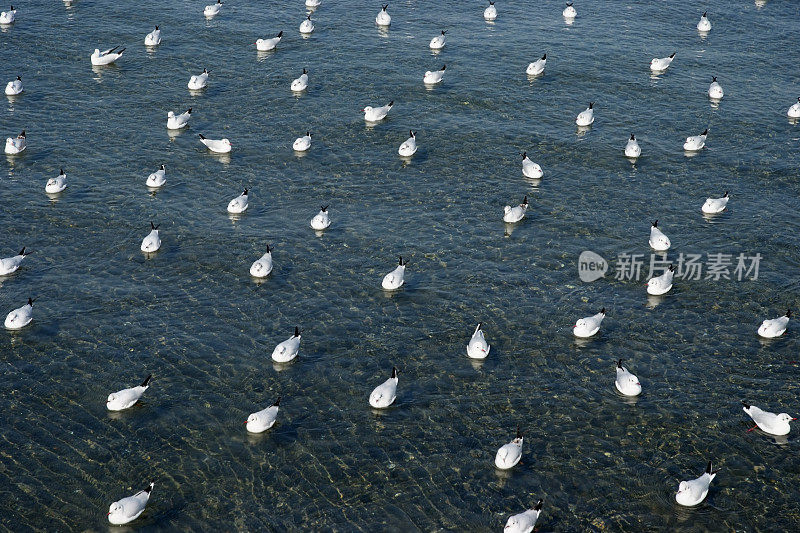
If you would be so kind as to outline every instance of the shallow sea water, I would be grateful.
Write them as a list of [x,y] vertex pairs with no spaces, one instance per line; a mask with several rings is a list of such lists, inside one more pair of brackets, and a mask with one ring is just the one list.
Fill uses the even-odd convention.
[[[497,1],[498,21],[484,23],[481,2],[395,2],[389,31],[374,26],[378,3],[325,1],[313,16],[317,30],[305,40],[296,31],[306,12],[301,2],[225,3],[221,15],[207,22],[201,1],[127,3],[77,0],[70,9],[59,2],[20,4],[16,24],[0,30],[3,83],[21,74],[26,92],[2,102],[1,137],[27,129],[29,148],[22,156],[0,158],[1,256],[26,246],[34,251],[15,275],[0,279],[2,313],[36,296],[34,323],[18,333],[0,332],[0,528],[12,531],[106,531],[108,504],[156,481],[150,504],[130,530],[497,531],[509,516],[545,499],[540,531],[789,531],[800,525],[797,444],[793,435],[780,443],[750,427],[739,400],[798,416],[797,326],[775,341],[758,340],[756,328],[798,303],[800,127],[784,114],[798,96],[796,57],[800,4],[793,2],[584,2],[572,26],[561,18],[562,2]],[[621,252],[648,254],[648,227],[655,218],[674,243],[670,253],[762,253],[758,281],[678,280],[666,297],[648,300],[642,281],[579,281],[576,265],[581,250],[593,250],[609,260]],[[678,481],[699,475],[710,458],[722,469],[702,506],[684,510],[673,503]],[[140,381],[152,372],[153,384],[135,408],[111,415],[104,407],[107,394]],[[395,364],[400,370],[397,404],[382,413],[368,408],[367,396]],[[518,424],[526,431],[522,463],[505,474],[492,466],[496,449],[511,439]],[[282,395],[278,424],[263,435],[247,435],[243,421]],[[614,362],[622,357],[645,389],[637,400],[625,399],[614,390]],[[297,325],[304,329],[299,359],[289,365],[273,365],[269,354]],[[609,313],[597,338],[576,343],[570,325],[605,305]],[[485,363],[469,361],[464,347],[479,320],[493,349]],[[400,254],[409,261],[405,287],[390,295],[379,285]],[[263,283],[251,279],[247,269],[272,244],[276,269]],[[510,229],[501,221],[503,205],[519,203],[526,193],[531,201],[526,220]],[[128,48],[117,66],[91,68],[89,54],[119,44]],[[732,197],[727,212],[710,220],[699,212],[704,199],[728,190]],[[228,158],[206,153],[196,135],[230,138],[235,148]],[[162,250],[150,258],[138,251],[151,221],[161,224]],[[367,128],[358,109],[396,101],[387,121]],[[171,136],[165,128],[165,114],[192,107],[190,128]],[[521,176],[519,152],[526,151],[546,172],[539,184]],[[321,204],[329,204],[333,226],[319,237],[307,224]],[[706,149],[692,158],[683,154],[683,139],[710,127]],[[232,218],[224,206],[245,187],[251,188],[250,209]],[[44,194],[44,183],[64,167],[70,186],[56,198]],[[594,100],[597,120],[589,131],[578,132],[573,118]],[[409,163],[395,153],[412,128],[421,148]],[[191,96],[185,83],[205,67],[212,71],[207,90]],[[644,154],[634,165],[621,154],[630,131],[637,135]],[[284,30],[277,51],[258,55],[252,42]],[[168,184],[153,195],[143,182],[164,162]],[[648,61],[676,52],[676,60],[664,75],[651,77]],[[304,157],[293,154],[290,143],[308,129],[314,145]],[[163,43],[151,52],[141,42],[154,23],[163,30]],[[716,108],[705,94],[714,74],[727,94]],[[421,75],[446,65],[443,84],[428,91]],[[547,52],[545,75],[529,80],[524,67]],[[288,85],[307,67],[310,89],[295,97]],[[434,55],[427,43],[446,27],[447,48]],[[714,27],[701,37],[694,26],[705,8]]]

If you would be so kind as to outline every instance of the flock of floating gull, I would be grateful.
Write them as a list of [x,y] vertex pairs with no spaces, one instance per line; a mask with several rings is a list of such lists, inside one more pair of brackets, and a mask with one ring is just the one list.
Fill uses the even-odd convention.
[[[154,485],[152,481],[146,489],[111,504],[107,517],[111,524],[125,524],[138,518],[144,510]],[[678,504],[695,507],[705,499],[716,473],[710,461],[699,478],[680,482],[675,498]],[[785,413],[776,414],[742,402],[744,411],[753,419],[757,427],[766,433],[780,436],[790,433],[790,422],[797,419]],[[149,387],[149,374],[140,385],[109,394],[106,408],[111,411],[121,411],[135,405]],[[374,389],[369,397],[369,405],[377,409],[387,408],[395,402],[399,371],[393,367],[391,377]],[[519,463],[522,455],[523,436],[518,427],[516,437],[497,451],[494,465],[499,469],[510,469]],[[248,432],[261,433],[271,428],[277,420],[280,397],[271,406],[250,415],[245,423]],[[533,508],[508,519],[505,532],[528,533],[533,530],[544,503],[540,499]],[[616,367],[615,388],[624,396],[637,396],[643,391],[639,379],[618,360]],[[298,356],[302,332],[296,327],[293,335],[275,347],[271,358],[285,364]],[[29,298],[27,304],[8,313],[4,325],[9,330],[20,330],[32,322],[34,299]],[[606,315],[604,307],[598,314],[577,320],[573,330],[575,337],[588,338],[597,334]],[[491,348],[485,339],[482,327],[478,324],[467,346],[467,356],[474,359],[486,359]],[[791,309],[781,317],[763,321],[757,334],[768,339],[784,335],[791,313]],[[650,279],[647,284],[648,295],[663,295],[670,291],[673,284],[674,268],[671,264],[662,275]],[[382,289],[393,291],[403,287],[406,264],[401,256],[396,267],[382,279]],[[91,65],[109,65],[122,58],[125,48],[115,47],[104,51],[97,49],[91,55]],[[266,253],[251,265],[250,274],[257,278],[267,277],[273,269],[272,250],[268,244]],[[665,253],[672,244],[654,221],[650,228],[649,246],[656,251]],[[29,253],[23,248],[16,256],[0,259],[0,277],[15,273]],[[525,217],[528,206],[527,195],[519,206],[504,206],[503,221],[511,224],[519,222]],[[157,252],[161,245],[158,226],[150,222],[151,230],[141,243],[141,250],[148,254]],[[721,198],[707,198],[701,209],[704,214],[712,215],[725,211],[729,198],[727,191]],[[199,140],[213,153],[229,153],[233,147],[228,139],[210,139],[199,133]],[[367,122],[383,121],[392,108],[394,102],[378,107],[367,106],[362,111]],[[26,133],[22,131],[16,138],[6,138],[5,153],[9,155],[21,154],[27,147]],[[167,128],[174,130],[186,128],[191,117],[191,108],[179,115],[168,112]],[[62,193],[67,186],[67,176],[62,169],[57,177],[48,179],[44,190],[50,194]],[[322,231],[332,224],[326,205],[309,221],[313,230]],[[522,172],[527,178],[540,179],[543,175],[542,168],[523,153]],[[708,131],[687,138],[683,146],[688,153],[704,149]],[[248,209],[248,189],[227,205],[228,213],[239,214]],[[397,153],[404,157],[412,157],[417,150],[416,135],[412,130],[408,139],[401,144]],[[588,108],[578,114],[575,123],[582,128],[589,128],[594,121],[594,104],[590,103]],[[164,164],[147,178],[146,186],[159,189],[166,184]],[[205,70],[200,74],[191,76],[187,87],[195,92],[207,87],[209,72]],[[652,59],[650,69],[655,73],[664,73],[676,57],[674,53],[667,57]],[[274,50],[283,36],[282,30],[273,38],[256,40],[255,45],[259,51]],[[624,149],[624,156],[634,160],[641,155],[641,148],[632,133]],[[422,81],[430,86],[442,82],[446,69],[444,65],[439,71],[426,71]],[[527,75],[538,76],[544,74],[546,54],[526,68]],[[291,82],[291,91],[303,92],[308,86],[308,72],[303,68],[303,74]],[[383,5],[375,19],[376,25],[386,27],[392,24],[387,5]],[[14,96],[24,92],[20,76],[6,85],[5,95]],[[157,25],[144,39],[145,46],[158,46],[161,42],[161,31]],[[708,90],[709,97],[718,102],[725,94],[715,76]],[[310,150],[312,135],[308,132],[293,143],[294,151]],[[0,25],[14,24],[17,11],[12,7],[0,14]],[[220,13],[223,3],[219,0],[205,7],[203,13],[208,19]],[[430,40],[430,49],[441,50],[446,44],[446,30]],[[568,2],[562,14],[568,25],[574,21],[578,11]],[[702,34],[712,29],[707,13],[703,13],[696,27]],[[493,1],[482,13],[486,21],[494,21],[498,15]],[[309,14],[298,29],[304,35],[315,31]],[[800,99],[786,113],[791,118],[800,118]],[[304,0],[307,7],[317,8],[322,0]]]

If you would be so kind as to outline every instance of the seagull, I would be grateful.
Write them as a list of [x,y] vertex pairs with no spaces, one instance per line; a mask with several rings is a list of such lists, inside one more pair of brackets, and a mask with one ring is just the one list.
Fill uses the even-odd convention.
[[722,197],[718,198],[707,198],[701,209],[703,213],[710,214],[714,214],[719,213],[725,210],[729,199],[729,194],[727,190]]
[[683,146],[684,150],[689,151],[701,151],[704,147],[708,132],[707,127],[701,135],[687,137],[685,142]]
[[279,396],[275,402],[270,406],[260,411],[250,414],[245,422],[247,431],[251,433],[261,433],[269,429],[275,424],[278,414],[281,397]]
[[295,92],[299,92],[305,90],[308,84],[308,77],[307,70],[304,68],[302,73],[300,77],[292,81],[291,86],[291,90]]
[[221,8],[222,4],[222,0],[217,0],[216,4],[206,5],[203,12],[205,16],[209,18],[213,17],[218,14]]
[[310,34],[314,31],[315,27],[311,19],[311,15],[309,14],[306,19],[301,24],[299,30],[301,34]]
[[787,112],[787,116],[791,118],[800,118],[800,97],[798,97],[798,101],[789,108]]
[[784,334],[788,325],[789,320],[792,314],[790,308],[783,316],[773,319],[764,320],[758,329],[758,335],[765,338],[775,338]]
[[158,251],[161,245],[161,242],[158,229],[160,225],[155,225],[150,221],[151,231],[143,240],[140,247],[141,251],[148,253],[152,253]]
[[331,223],[329,216],[329,214],[327,210],[329,206],[321,206],[319,213],[312,218],[310,224],[313,229],[319,231],[323,230],[329,227]]
[[429,47],[434,50],[440,50],[445,46],[446,42],[446,30],[442,30],[440,35],[433,38],[430,42]]
[[24,130],[15,138],[7,138],[4,150],[6,154],[11,155],[19,154],[27,148],[26,134]]
[[671,241],[658,227],[658,219],[652,223],[649,240],[650,247],[657,251],[665,251],[669,249],[671,245]]
[[410,157],[414,155],[417,150],[417,146],[416,141],[415,132],[409,130],[409,138],[401,144],[398,150],[399,155],[403,157]]
[[54,194],[59,193],[65,190],[67,186],[66,179],[67,177],[63,170],[64,169],[60,169],[60,173],[57,177],[53,178],[49,178],[45,186],[45,192],[50,194]]
[[531,533],[533,530],[540,515],[543,503],[543,500],[540,499],[533,508],[512,516],[508,520],[504,528],[504,533]]
[[567,19],[573,19],[577,16],[577,12],[573,6],[573,2],[567,2],[565,8],[562,12],[563,17]]
[[266,253],[253,263],[250,268],[250,275],[257,278],[263,278],[269,275],[273,268],[272,249],[268,244]]
[[577,320],[576,323],[573,327],[573,332],[576,337],[583,338],[587,338],[596,334],[599,330],[602,322],[605,317],[605,307],[603,307],[600,312],[594,315]]
[[650,63],[650,70],[654,72],[662,72],[666,70],[670,65],[674,58],[675,52],[669,56],[664,58],[653,58]]
[[298,354],[301,337],[301,332],[298,327],[295,327],[295,331],[293,336],[277,345],[274,349],[272,355],[273,361],[282,363],[292,361]]
[[396,392],[398,381],[398,372],[395,366],[393,367],[391,377],[374,389],[369,396],[369,403],[373,408],[380,409],[389,407],[396,400]]
[[130,388],[123,389],[108,396],[107,403],[107,409],[110,411],[121,411],[129,408],[136,404],[143,394],[149,387],[149,383],[151,379],[152,375],[148,374],[141,384],[141,385]]
[[593,102],[590,102],[589,107],[580,113],[579,113],[576,119],[576,124],[583,127],[591,125],[594,121]]
[[642,390],[641,384],[636,376],[628,371],[624,366],[622,366],[623,359],[619,359],[616,366],[616,376],[615,385],[618,391],[624,395],[629,396],[636,396],[640,394]]
[[662,275],[649,279],[646,284],[647,288],[647,293],[651,295],[663,295],[670,291],[673,285],[673,280],[675,267],[671,263],[667,270]]
[[161,31],[158,25],[156,25],[154,30],[146,35],[143,43],[147,46],[158,46],[161,42]]
[[386,5],[382,5],[382,9],[377,15],[375,20],[377,25],[382,26],[390,26],[391,22],[391,16],[387,13],[388,4]]
[[484,11],[483,15],[485,20],[490,21],[494,21],[497,17],[497,12],[493,1],[489,0],[489,5]]
[[243,192],[237,197],[233,199],[228,203],[227,208],[228,213],[235,214],[240,214],[247,210],[248,206],[248,190],[246,187]]
[[423,82],[426,84],[437,84],[441,82],[443,78],[444,73],[446,69],[446,64],[440,70],[436,71],[426,71],[423,78]]
[[479,323],[476,328],[467,346],[467,354],[469,358],[476,359],[484,359],[488,356],[491,346],[486,342],[482,328],[482,323]]
[[305,0],[305,4],[307,7],[311,7],[315,8],[320,6],[321,4],[321,0]]
[[125,48],[123,48],[118,51],[119,46],[101,52],[96,48],[91,56],[91,63],[95,66],[107,65],[113,63],[120,58],[125,50]]
[[23,91],[23,86],[20,75],[15,80],[8,82],[5,88],[5,94],[9,96],[13,96],[21,94]]
[[705,472],[698,478],[687,481],[681,481],[677,492],[675,498],[678,504],[685,506],[694,506],[700,503],[706,498],[709,488],[711,482],[715,477],[718,471],[712,470],[712,462],[709,461]]
[[187,126],[189,121],[191,117],[192,108],[190,108],[185,112],[176,116],[173,111],[169,111],[168,114],[167,129],[181,129]]
[[17,271],[23,259],[32,252],[26,252],[26,248],[24,246],[17,255],[10,257],[0,259],[0,276],[5,276],[13,273]]
[[282,31],[280,31],[276,37],[268,39],[259,39],[254,43],[257,47],[257,51],[267,51],[275,49],[277,45],[280,41],[282,37]]
[[529,178],[534,179],[539,179],[543,177],[543,172],[541,168],[538,164],[534,162],[527,156],[527,152],[522,152],[522,171],[523,175]]
[[523,441],[523,434],[517,426],[516,437],[510,442],[500,447],[496,453],[495,462],[496,468],[504,470],[509,469],[518,464],[521,458]]
[[203,72],[198,75],[192,75],[187,85],[190,90],[199,90],[203,89],[207,86],[207,82],[209,74],[208,70],[204,68]]
[[377,122],[384,119],[393,106],[393,100],[390,103],[384,106],[374,108],[370,106],[365,107],[361,110],[364,114],[365,120],[369,122]]
[[7,24],[11,24],[15,21],[16,11],[12,5],[8,12],[0,12],[0,24],[6,25]]
[[32,307],[35,299],[28,298],[27,304],[15,309],[8,313],[4,323],[5,328],[12,330],[18,330],[23,328],[29,324],[32,320]]
[[513,207],[508,205],[504,206],[504,212],[503,221],[507,223],[515,223],[521,221],[525,216],[526,211],[528,207],[528,200],[526,194],[523,201],[520,205]]
[[702,32],[707,32],[711,30],[711,24],[707,17],[707,12],[704,12],[701,17],[697,25],[697,29]]
[[772,435],[780,436],[787,435],[790,431],[790,422],[798,419],[785,413],[778,414],[766,411],[742,401],[743,409],[751,418],[755,422],[756,426],[747,431],[751,431],[758,427],[763,431]]
[[122,499],[111,504],[108,514],[108,519],[111,524],[118,525],[126,524],[134,520],[140,516],[144,510],[148,502],[152,490],[155,482],[151,482],[147,488],[133,495]]
[[149,175],[146,181],[146,186],[153,188],[158,188],[164,185],[166,181],[165,176],[165,168],[164,164],[161,164],[159,170]]
[[631,158],[638,158],[641,154],[641,149],[633,133],[631,133],[630,138],[627,143],[625,147],[625,156]]
[[545,53],[541,58],[529,64],[526,70],[526,74],[533,76],[537,76],[543,73],[546,64],[546,60],[547,54]]
[[303,151],[307,151],[311,146],[312,141],[310,132],[307,131],[305,136],[299,137],[294,141],[293,146],[293,150],[302,152]]
[[404,275],[407,262],[403,261],[402,257],[399,257],[399,262],[397,267],[391,272],[385,275],[382,281],[382,288],[386,290],[395,290],[400,288],[404,283]]
[[724,98],[724,92],[721,86],[717,81],[717,77],[714,76],[708,90],[708,94],[710,98],[718,100]]
[[201,134],[199,134],[200,139],[203,144],[211,151],[217,153],[229,153],[232,147],[230,141],[226,138],[221,139],[217,140],[213,139],[208,139]]

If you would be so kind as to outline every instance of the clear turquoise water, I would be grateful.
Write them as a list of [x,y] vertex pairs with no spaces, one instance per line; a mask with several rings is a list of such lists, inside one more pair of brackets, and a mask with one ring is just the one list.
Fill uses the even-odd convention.
[[[795,54],[800,4],[785,2],[626,2],[580,2],[574,25],[564,25],[561,2],[499,1],[496,24],[483,22],[481,2],[395,2],[388,33],[374,27],[378,3],[325,1],[313,16],[318,29],[306,40],[296,30],[305,13],[302,2],[227,3],[219,17],[205,21],[201,2],[78,2],[68,10],[59,2],[20,5],[16,24],[0,31],[4,83],[21,74],[27,91],[2,103],[2,137],[28,130],[29,150],[21,157],[1,158],[2,255],[26,246],[35,251],[15,275],[0,279],[0,301],[5,312],[36,295],[35,323],[19,333],[0,332],[0,527],[9,530],[100,530],[110,502],[157,481],[147,512],[131,526],[145,530],[275,530],[397,531],[500,530],[508,516],[544,497],[542,531],[793,530],[800,522],[796,439],[781,444],[749,427],[738,400],[797,415],[797,328],[771,343],[755,337],[759,322],[797,306],[799,129],[784,114],[798,95]],[[642,282],[579,282],[575,266],[580,251],[647,253],[648,227],[654,217],[672,239],[674,252],[762,253],[760,278],[749,282],[683,281],[660,301],[648,301]],[[709,458],[722,468],[704,505],[686,511],[672,500],[679,480],[699,475]],[[152,371],[154,380],[139,406],[115,415],[104,410],[107,393],[138,382]],[[517,423],[527,431],[522,464],[505,474],[492,467],[495,450],[511,438]],[[393,364],[401,369],[397,404],[381,414],[367,407],[368,392],[388,376]],[[642,379],[644,394],[627,402],[613,389],[614,361],[620,357]],[[269,353],[297,324],[304,328],[300,358],[290,366],[273,366]],[[263,436],[247,435],[242,422],[282,394],[279,423]],[[587,343],[575,343],[570,325],[603,306],[609,309],[602,333]],[[464,346],[479,320],[493,349],[484,364],[467,360]],[[389,296],[378,287],[399,254],[409,260],[405,288]],[[275,270],[265,282],[256,284],[247,271],[268,243],[274,245]],[[529,194],[528,218],[509,233],[501,221],[502,207]],[[128,47],[117,67],[93,69],[88,61],[93,48]],[[195,134],[230,138],[235,149],[228,160],[204,152]],[[190,128],[172,137],[164,129],[166,112],[195,108]],[[138,250],[151,220],[161,224],[162,251],[148,259]],[[358,109],[395,100],[389,120],[368,129]],[[710,221],[701,217],[700,204],[730,189],[729,211]],[[544,168],[545,179],[534,185],[522,178],[518,153],[525,150]],[[244,217],[229,219],[224,206],[247,185],[252,205]],[[320,204],[331,204],[332,227],[319,237],[307,225]],[[419,152],[408,165],[395,154],[410,128],[418,131]],[[680,144],[709,125],[707,150],[687,158]],[[597,121],[587,133],[577,133],[573,118],[593,99]],[[649,59],[678,51],[670,71],[654,80],[648,72]],[[43,185],[63,167],[70,187],[56,199],[46,196]],[[645,154],[634,166],[621,154],[629,132],[635,132]],[[207,91],[190,96],[185,82],[205,67],[212,71]],[[277,52],[258,56],[252,42],[285,31]],[[421,82],[422,73],[448,64],[444,83],[429,92]],[[305,157],[293,155],[290,142],[310,128],[315,144]],[[163,162],[168,185],[151,195],[143,182]],[[721,105],[712,108],[705,93],[714,74],[727,92]],[[546,75],[529,81],[524,67],[547,51]],[[288,90],[304,66],[310,70],[310,88],[298,98]],[[163,29],[162,46],[148,52],[141,42],[154,23]],[[426,45],[443,28],[448,28],[448,47],[435,56]],[[706,8],[714,29],[703,39],[694,28]]]

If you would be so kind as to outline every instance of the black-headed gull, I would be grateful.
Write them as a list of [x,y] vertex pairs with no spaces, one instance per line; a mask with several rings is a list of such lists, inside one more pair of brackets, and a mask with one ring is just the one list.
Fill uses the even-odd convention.
[[721,212],[725,210],[729,199],[729,194],[727,190],[722,197],[718,198],[707,198],[701,209],[703,213],[710,214],[716,214]]
[[4,323],[5,328],[12,330],[16,330],[21,329],[28,325],[32,320],[32,307],[35,300],[36,299],[28,298],[28,303],[8,313]]
[[496,453],[495,462],[496,468],[504,470],[509,469],[519,463],[522,453],[522,447],[524,439],[523,434],[518,426],[516,436],[511,442],[510,442],[500,447]]
[[599,330],[602,322],[606,315],[604,306],[600,311],[594,315],[579,319],[573,327],[573,332],[576,337],[587,338],[596,334]]
[[705,129],[704,132],[699,135],[687,137],[683,147],[685,151],[699,151],[704,148],[708,133],[708,129]]
[[245,422],[247,431],[251,433],[260,433],[269,429],[275,424],[279,410],[279,406],[281,399],[280,395],[275,402],[270,406],[260,411],[250,414]]
[[708,90],[708,94],[711,99],[718,100],[724,98],[724,92],[721,86],[718,82],[716,76],[714,76]]
[[674,59],[676,54],[672,53],[670,56],[662,58],[653,58],[650,63],[650,70],[654,72],[662,72],[666,70],[670,65]]
[[509,205],[504,206],[504,210],[503,221],[507,223],[515,223],[520,221],[524,218],[529,204],[528,203],[527,195],[525,195],[522,203],[517,206],[513,207]]
[[442,30],[440,35],[433,38],[430,42],[429,47],[434,50],[439,50],[443,48],[446,43],[446,30]]
[[618,359],[616,366],[616,375],[615,386],[620,393],[627,396],[636,396],[640,394],[642,390],[642,388],[638,378],[622,365],[623,359]]
[[382,282],[382,288],[386,290],[395,290],[400,288],[404,283],[404,275],[407,263],[404,261],[402,257],[399,257],[399,262],[397,267],[392,271],[384,276]]
[[494,21],[497,17],[497,13],[496,8],[494,4],[494,1],[490,0],[489,2],[489,6],[484,10],[483,15],[484,19],[488,21]]
[[711,30],[711,24],[707,17],[707,12],[704,12],[696,26],[699,31],[703,32],[707,32]]
[[562,12],[562,16],[567,19],[573,19],[577,16],[577,12],[575,8],[573,7],[573,3],[571,2],[567,2],[565,8]]
[[649,241],[648,242],[651,248],[657,251],[665,251],[669,249],[671,245],[671,241],[658,227],[658,220],[655,220],[651,226]]
[[312,138],[310,132],[307,131],[305,135],[297,138],[293,143],[293,150],[301,152],[309,150],[311,146],[312,142]]
[[787,112],[787,116],[791,118],[800,118],[800,97],[798,97],[798,101],[789,108]]
[[14,256],[0,259],[0,276],[5,276],[13,273],[18,270],[19,267],[24,258],[32,252],[26,252],[26,248],[24,246],[17,255]]
[[578,126],[585,127],[593,124],[594,120],[593,102],[590,102],[588,108],[578,114],[576,118],[576,123]]
[[275,37],[267,39],[258,39],[255,43],[258,51],[269,51],[275,49],[277,45],[280,41],[282,37],[283,32],[281,30]]
[[153,222],[150,222],[151,231],[143,240],[140,247],[141,251],[148,253],[153,253],[159,250],[161,245],[161,241],[158,228],[161,226],[159,225],[154,225]]
[[119,46],[101,52],[99,49],[95,49],[90,59],[93,66],[97,66],[108,65],[114,62],[120,58],[125,50],[125,48],[118,50]]
[[16,15],[16,8],[15,10],[12,4],[9,11],[0,12],[0,24],[5,25],[14,23]]
[[529,178],[534,179],[541,179],[543,176],[543,172],[541,168],[538,164],[534,162],[527,156],[527,152],[522,152],[522,171],[523,175]]
[[443,65],[443,67],[436,71],[426,71],[423,78],[423,82],[428,85],[437,84],[441,82],[446,69],[446,65]]
[[249,203],[248,199],[249,193],[248,189],[246,187],[241,194],[230,201],[227,206],[227,212],[233,214],[240,214],[244,212],[248,209]]
[[120,390],[109,395],[107,399],[107,409],[110,411],[120,411],[131,407],[138,402],[142,395],[149,387],[149,383],[151,379],[152,375],[148,374],[141,384],[137,386]]
[[108,519],[111,524],[118,525],[126,524],[134,520],[140,516],[145,509],[150,497],[151,492],[154,486],[154,482],[151,482],[147,488],[131,496],[122,499],[111,504],[108,513]]
[[24,151],[27,147],[27,142],[25,129],[15,138],[10,137],[6,139],[5,148],[4,147],[5,154],[12,155],[18,154]]
[[382,8],[377,15],[375,21],[377,25],[382,26],[389,26],[391,23],[391,16],[387,13],[388,4],[382,6]]
[[159,169],[148,176],[146,182],[147,187],[154,188],[158,188],[164,185],[166,181],[165,176],[165,165],[161,164]]
[[641,154],[641,149],[633,133],[631,133],[630,137],[626,144],[624,152],[626,157],[633,158],[638,158]]
[[158,46],[161,42],[161,31],[158,25],[156,25],[154,30],[149,33],[145,36],[144,43],[147,46]]
[[670,264],[666,271],[659,276],[653,277],[646,282],[646,289],[648,294],[657,296],[665,294],[670,291],[673,285],[674,272],[675,268],[674,265]]
[[543,501],[540,499],[533,508],[512,516],[508,519],[504,528],[504,533],[531,533],[534,529],[541,512]]
[[60,174],[53,178],[49,178],[45,186],[45,192],[49,194],[56,194],[62,192],[66,189],[67,185],[67,176],[63,170],[64,169],[60,169]]
[[216,16],[219,12],[222,6],[222,0],[217,0],[216,4],[206,5],[203,12],[206,17],[210,18]]
[[541,58],[529,64],[526,70],[526,74],[530,76],[537,76],[543,73],[546,65],[547,56],[546,52]]
[[13,96],[21,94],[23,91],[23,85],[21,80],[21,76],[17,76],[15,80],[8,82],[5,88],[5,94],[9,96]]
[[376,122],[384,119],[393,106],[394,101],[390,101],[390,103],[384,106],[378,107],[367,106],[360,110],[364,113],[365,120],[369,122]]
[[301,331],[299,327],[295,327],[295,331],[293,336],[277,345],[274,349],[272,355],[273,361],[281,363],[288,362],[294,359],[298,355],[301,338]]
[[210,72],[204,68],[203,72],[198,75],[192,75],[187,85],[188,89],[196,91],[203,89],[207,86],[208,79]]
[[391,377],[376,387],[371,393],[369,397],[369,403],[371,407],[378,409],[387,408],[396,400],[396,392],[398,381],[398,372],[395,366],[393,367]]
[[758,335],[767,338],[773,338],[778,337],[784,334],[787,328],[789,320],[792,315],[791,308],[783,316],[773,319],[764,320],[758,329]]
[[217,153],[229,153],[233,147],[230,142],[227,138],[219,139],[209,139],[202,135],[203,134],[198,134],[201,141],[210,151]]
[[684,506],[694,506],[699,504],[706,498],[709,488],[711,482],[715,477],[718,471],[712,470],[712,462],[709,461],[705,472],[699,477],[695,479],[686,481],[681,481],[675,497],[677,503]]
[[301,34],[309,34],[314,31],[315,27],[311,19],[311,15],[309,14],[306,19],[300,25],[299,30]]
[[404,141],[400,146],[398,150],[398,154],[403,157],[410,157],[414,155],[417,150],[417,146],[415,132],[409,130],[409,138]]
[[329,206],[321,206],[318,214],[314,216],[311,220],[310,225],[314,230],[320,231],[325,229],[330,226],[331,222],[328,211]]
[[476,359],[485,359],[490,352],[491,346],[486,342],[482,328],[482,323],[479,323],[475,329],[473,334],[467,346],[467,354],[469,358]]
[[[778,414],[766,411],[742,401],[743,409],[751,418],[755,423],[758,428],[767,433],[778,436],[787,435],[790,431],[790,422],[798,420],[785,413]],[[754,428],[747,431],[752,431]]]
[[167,129],[181,129],[187,126],[190,118],[191,118],[192,108],[189,108],[187,111],[179,115],[175,115],[174,111],[169,111],[168,114]]
[[251,276],[258,278],[263,278],[269,275],[273,268],[272,248],[267,244],[267,250],[262,256],[251,265],[250,270]]

